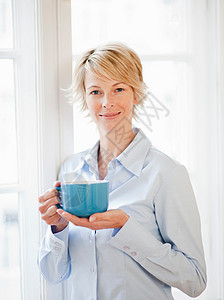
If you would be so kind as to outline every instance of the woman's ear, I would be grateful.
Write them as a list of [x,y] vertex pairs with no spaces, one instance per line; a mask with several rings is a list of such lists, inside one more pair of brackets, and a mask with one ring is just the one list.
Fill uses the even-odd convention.
[[135,97],[133,103],[134,105],[138,104],[139,100]]

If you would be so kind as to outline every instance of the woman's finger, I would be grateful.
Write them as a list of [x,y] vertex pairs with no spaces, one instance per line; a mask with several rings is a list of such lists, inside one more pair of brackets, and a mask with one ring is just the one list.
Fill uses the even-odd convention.
[[65,211],[61,209],[58,209],[57,212],[59,214],[64,218],[69,221],[73,223],[74,225],[89,228],[94,230],[110,228],[121,228],[127,220],[130,217],[121,210],[110,210],[106,212],[93,214],[89,219],[87,218],[80,218]]
[[55,215],[56,213],[57,208],[56,207],[54,204],[53,206],[49,207],[45,212],[41,214],[42,219],[46,221],[47,219]]
[[59,197],[55,196],[54,197],[49,199],[42,203],[40,203],[39,210],[41,214],[46,213],[49,208],[49,207],[54,206],[59,203],[58,198]]
[[59,209],[57,211],[58,215],[59,214],[64,218],[69,221],[75,224],[76,225],[83,226],[81,225],[85,225],[90,222],[89,221],[87,218],[80,218],[76,216],[64,211],[65,210]]
[[39,203],[43,203],[52,198],[59,195],[59,191],[54,188],[48,190],[38,198],[39,202]]

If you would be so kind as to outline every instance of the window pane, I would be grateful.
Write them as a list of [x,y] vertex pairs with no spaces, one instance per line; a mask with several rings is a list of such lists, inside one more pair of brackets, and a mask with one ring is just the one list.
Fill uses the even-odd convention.
[[13,35],[12,16],[12,2],[9,0],[0,0],[0,48],[12,48],[13,46]]
[[16,130],[15,103],[14,90],[14,83],[13,60],[0,60],[0,129],[1,127],[0,136],[1,145],[0,150],[0,164],[1,168],[0,177],[0,184],[13,183],[17,181],[17,153]]
[[152,141],[154,145],[166,153],[188,165],[188,151],[186,151],[188,143],[186,129],[190,130],[191,124],[190,119],[191,115],[190,114],[191,98],[190,93],[191,89],[189,79],[190,66],[185,62],[165,61],[143,61],[143,74],[144,80],[148,86],[150,91],[155,95],[158,101],[152,98],[146,102],[145,109],[146,114],[150,116],[148,120],[141,114],[142,120],[138,122],[138,126],[142,127]]
[[20,281],[20,252],[19,233],[18,210],[18,195],[15,193],[11,193],[9,194],[0,194],[0,203],[1,207],[0,214],[0,291],[1,299],[14,300],[21,300]]
[[135,49],[137,53],[141,55],[148,54],[157,54],[185,52],[188,46],[188,36],[189,24],[190,18],[187,18],[189,11],[187,7],[190,1],[182,0],[121,0],[99,0],[95,1],[89,0],[72,0],[72,17],[73,53],[77,54],[91,47],[107,41],[118,41],[126,43],[131,47]]

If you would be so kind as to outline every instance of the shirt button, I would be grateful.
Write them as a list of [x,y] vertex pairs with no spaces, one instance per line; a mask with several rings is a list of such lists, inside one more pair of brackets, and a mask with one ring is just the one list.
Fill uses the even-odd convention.
[[62,245],[58,242],[55,242],[55,245],[60,246]]
[[122,248],[126,251],[130,250],[130,247],[126,246],[125,246]]
[[94,266],[91,266],[90,268],[90,272],[94,272],[95,268],[94,270]]
[[132,257],[133,256],[136,256],[138,254],[135,252],[131,252]]

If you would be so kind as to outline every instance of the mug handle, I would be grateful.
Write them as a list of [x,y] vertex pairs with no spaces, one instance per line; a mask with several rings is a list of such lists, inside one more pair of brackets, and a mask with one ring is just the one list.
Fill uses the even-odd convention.
[[[59,203],[55,205],[57,206],[56,207],[59,209],[63,209],[63,208]],[[60,192],[61,192],[61,186],[59,187],[53,187]]]

